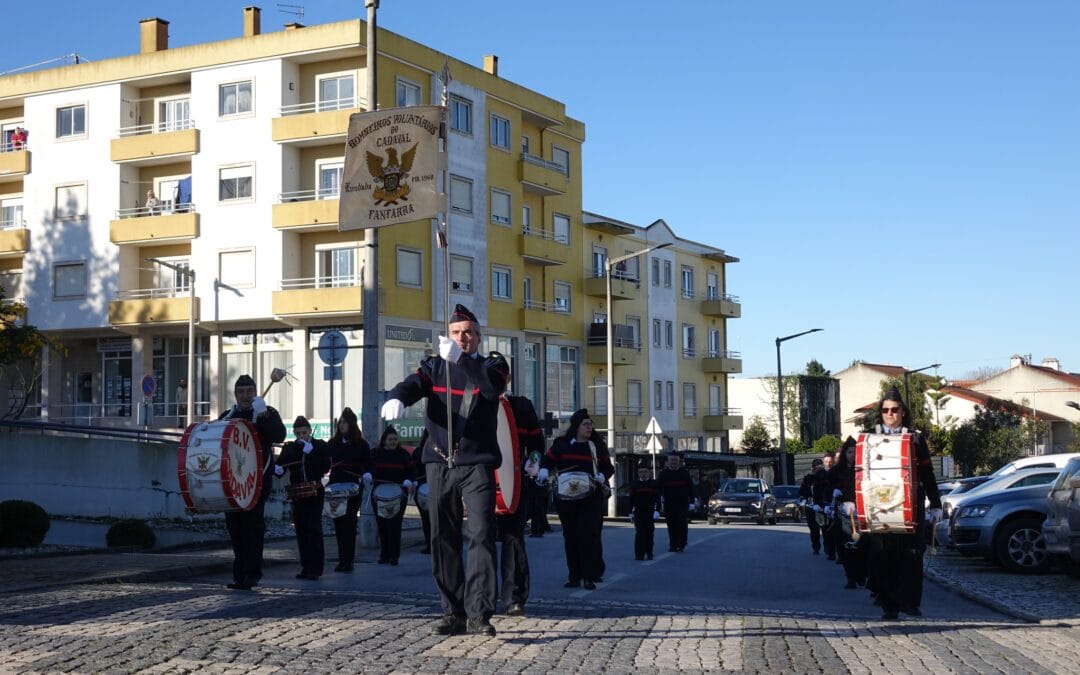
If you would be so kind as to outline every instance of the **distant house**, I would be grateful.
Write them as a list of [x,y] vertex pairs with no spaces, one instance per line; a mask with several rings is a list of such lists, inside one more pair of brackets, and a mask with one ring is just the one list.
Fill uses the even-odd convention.
[[839,381],[840,436],[856,435],[861,429],[862,414],[857,412],[870,402],[876,402],[879,395],[882,380],[888,378],[902,378],[906,368],[901,366],[869,363],[858,361],[833,376]]
[[[793,375],[798,381],[798,419],[799,433],[795,436],[808,447],[825,434],[840,434],[840,384],[835,378]],[[772,438],[778,440],[779,430],[775,406],[776,400],[775,377],[759,378],[733,378],[728,381],[728,392],[731,405],[741,410],[745,428],[752,417],[757,416],[762,419]],[[737,429],[729,432],[730,446],[733,452],[740,452],[743,429]],[[790,430],[794,423],[785,418],[785,427]]]

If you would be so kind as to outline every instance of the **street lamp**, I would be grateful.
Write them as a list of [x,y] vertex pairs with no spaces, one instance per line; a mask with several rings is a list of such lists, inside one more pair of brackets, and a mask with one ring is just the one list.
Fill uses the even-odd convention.
[[908,407],[912,411],[912,405],[910,400],[909,383],[909,375],[940,367],[941,363],[935,363],[928,366],[912,370],[906,370],[903,372],[904,388],[904,395],[905,403]]
[[[615,450],[614,407],[614,385],[613,324],[614,316],[612,304],[612,288],[611,275],[615,265],[625,261],[671,245],[671,241],[656,245],[612,259],[605,260],[605,282],[607,318],[606,323],[606,335],[607,387],[606,396],[607,418],[607,443],[609,452],[614,456]],[[616,500],[609,500],[609,516],[615,516]]]
[[195,351],[194,335],[196,295],[195,290],[195,272],[189,267],[181,266],[155,258],[146,258],[145,260],[170,269],[188,280],[190,296],[189,308],[188,353],[186,415],[185,426],[190,426],[193,421],[193,412],[195,381],[194,373]]
[[807,334],[822,331],[819,327],[802,332],[784,337],[777,337],[775,341],[777,358],[778,413],[779,421],[779,456],[781,484],[787,484],[787,468],[783,411],[784,411],[783,396],[783,384],[781,364],[781,343]]

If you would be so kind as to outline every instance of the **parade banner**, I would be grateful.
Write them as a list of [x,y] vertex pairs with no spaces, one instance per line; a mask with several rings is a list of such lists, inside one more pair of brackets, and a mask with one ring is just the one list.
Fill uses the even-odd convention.
[[417,106],[351,114],[346,144],[345,161],[339,204],[339,231],[374,228],[436,217],[443,207],[438,190],[437,172],[440,166],[439,137],[442,109],[438,106]]

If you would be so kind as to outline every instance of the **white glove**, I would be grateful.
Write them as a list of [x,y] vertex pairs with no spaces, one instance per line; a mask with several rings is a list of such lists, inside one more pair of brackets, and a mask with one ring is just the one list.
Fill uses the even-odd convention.
[[255,417],[263,416],[267,411],[267,406],[265,400],[261,397],[255,397],[252,401],[252,407]]
[[329,484],[329,474],[325,475],[321,478],[321,483],[324,487]]
[[832,493],[833,498],[838,497],[842,497],[842,491],[839,489],[834,489]]
[[941,520],[943,516],[943,510],[939,508],[932,508],[927,510],[926,515],[926,519],[931,522],[937,522]]
[[653,514],[653,520],[655,521],[659,520],[660,516],[659,512],[658,511],[654,511]]
[[826,515],[830,516],[830,517],[834,515],[835,509],[831,506],[827,506],[826,505],[825,510]]
[[371,483],[373,479],[372,474],[365,472],[362,476],[362,480],[365,484],[369,484]]
[[393,420],[402,418],[405,414],[405,406],[400,400],[394,399],[388,399],[383,405],[380,412],[381,418],[388,420]]
[[457,363],[464,353],[458,344],[452,340],[444,336],[439,336],[439,346],[438,350],[441,357],[445,360],[452,363]]
[[305,454],[310,454],[313,449],[313,444],[309,441],[304,441],[303,443],[302,452]]
[[406,479],[402,482],[402,486],[408,491],[411,491],[413,486],[412,480]]
[[814,511],[817,512],[821,512],[822,508],[821,506],[816,504],[812,504],[810,508]]
[[540,468],[538,471],[537,477],[542,483],[548,479],[549,473],[548,469],[544,468]]
[[537,477],[538,471],[538,465],[534,462],[530,461],[526,463],[524,470],[527,475],[534,478]]
[[280,465],[275,465],[273,470],[275,475],[279,477],[283,475],[285,472],[285,468]]
[[855,503],[850,501],[846,501],[848,502],[844,502],[842,506],[844,514],[849,516],[855,513]]
[[596,472],[595,477],[596,481],[602,483],[606,482],[606,478],[604,474],[601,472]]

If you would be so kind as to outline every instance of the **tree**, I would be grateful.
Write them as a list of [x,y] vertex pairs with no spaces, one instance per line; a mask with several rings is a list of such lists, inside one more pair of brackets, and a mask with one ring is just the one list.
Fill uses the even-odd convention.
[[25,322],[28,307],[20,301],[6,301],[6,291],[0,286],[0,381],[6,381],[10,389],[8,409],[0,417],[7,419],[17,418],[21,416],[39,383],[42,370],[39,363],[41,351],[45,347],[64,352],[62,345],[58,341]]
[[831,377],[831,372],[815,359],[811,359],[807,364],[806,369],[806,375],[812,377]]
[[842,447],[843,443],[838,435],[825,435],[818,439],[809,450],[810,453],[819,456],[823,456],[826,454],[834,454]]
[[[798,376],[786,376],[782,378],[783,382],[785,437],[800,438],[799,394],[799,385]],[[764,387],[768,393],[769,399],[763,402],[768,403],[771,408],[771,416],[765,421],[779,434],[778,391],[776,378],[763,378]]]
[[1022,455],[1024,446],[1024,436],[1021,418],[1014,409],[1016,405],[1005,402],[995,402],[987,407],[976,406],[974,417],[958,427],[952,434],[952,454],[963,475],[991,472]]
[[740,447],[744,453],[751,455],[766,455],[774,453],[774,442],[770,437],[764,421],[759,416],[755,415],[750,419],[745,428],[741,440]]
[[798,437],[790,437],[785,439],[785,450],[787,454],[803,454],[809,450]]

